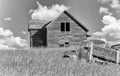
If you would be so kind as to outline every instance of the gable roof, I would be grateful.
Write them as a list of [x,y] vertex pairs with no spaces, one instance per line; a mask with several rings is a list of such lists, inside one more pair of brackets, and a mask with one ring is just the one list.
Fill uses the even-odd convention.
[[[48,25],[52,25],[50,24],[54,22],[54,20],[52,21],[44,22],[45,21],[41,22],[40,20],[31,20],[33,21],[29,21],[29,24],[28,29],[41,29],[47,27]],[[76,19],[68,12],[66,11],[62,12],[65,14],[71,19],[79,26],[84,30],[87,32],[90,31]],[[61,14],[56,18],[57,19]]]
[[[79,26],[84,30],[87,32],[90,31],[76,19],[68,12],[66,11],[62,12],[64,13],[70,18]],[[45,25],[45,27],[46,27],[52,23],[53,22],[55,21],[51,21],[51,23],[50,21],[48,25]],[[57,19],[61,14],[56,18]]]
[[85,26],[80,23],[77,19],[72,16],[69,12],[65,11],[63,12],[70,18],[83,29],[87,32],[89,31]]

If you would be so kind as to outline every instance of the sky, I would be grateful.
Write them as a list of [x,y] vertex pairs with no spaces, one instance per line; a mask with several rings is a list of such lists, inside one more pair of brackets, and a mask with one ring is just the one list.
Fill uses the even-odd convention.
[[[120,14],[119,16],[120,11],[120,7],[119,0],[0,0],[0,49],[4,49],[4,48],[8,49],[25,48],[29,47],[29,40],[28,23],[31,19],[50,20],[54,19],[56,17],[62,12],[65,10],[68,10],[69,14],[70,13],[80,22],[91,31],[87,33],[92,35],[91,39],[92,38],[95,38],[104,40],[107,42],[111,43],[115,43],[120,42]],[[45,12],[47,11],[48,13],[46,14]],[[47,18],[46,16],[47,14]]]

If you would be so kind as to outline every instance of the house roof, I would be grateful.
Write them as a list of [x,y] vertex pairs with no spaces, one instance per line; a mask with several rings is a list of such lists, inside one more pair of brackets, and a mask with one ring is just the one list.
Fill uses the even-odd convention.
[[[79,26],[87,32],[90,31],[76,19],[68,12],[66,11],[62,12],[64,13],[70,18]],[[52,23],[53,22],[55,21],[51,21],[48,25],[44,26],[46,27]],[[59,16],[56,18],[57,19]]]
[[51,21],[48,22],[39,20],[31,20],[30,22],[29,20],[28,30],[33,29],[40,29],[49,24]]
[[87,32],[89,31],[85,26],[80,23],[77,19],[72,16],[69,12],[65,11],[63,12],[69,17],[77,24],[83,29]]
[[[28,30],[29,29],[39,29],[47,27],[49,25],[53,22],[55,21],[50,21],[46,22],[38,20],[33,20],[29,22]],[[68,12],[66,11],[62,12],[64,13],[70,18],[83,29],[87,32],[90,31],[76,19]],[[58,17],[59,17],[59,16],[58,15]]]

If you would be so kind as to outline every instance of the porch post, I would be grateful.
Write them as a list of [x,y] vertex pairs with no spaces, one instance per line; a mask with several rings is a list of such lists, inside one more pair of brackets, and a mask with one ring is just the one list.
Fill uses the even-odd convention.
[[119,64],[119,58],[120,52],[118,50],[116,53],[116,64]]
[[87,59],[88,57],[87,61],[90,62],[91,62],[93,58],[92,53],[93,55],[93,42],[89,42],[88,46],[89,44],[88,49],[89,47],[88,52],[87,56],[88,55]]

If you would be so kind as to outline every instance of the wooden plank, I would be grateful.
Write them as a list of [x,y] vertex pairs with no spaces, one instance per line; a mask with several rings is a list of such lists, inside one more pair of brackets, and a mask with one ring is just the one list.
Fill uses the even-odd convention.
[[115,51],[108,49],[96,46],[93,47],[94,51],[93,49],[93,55],[95,55],[103,58],[106,59],[116,62],[116,55],[117,55],[116,51]]
[[81,42],[80,48],[81,46],[81,48],[84,47],[88,47],[88,42]]
[[[120,55],[119,51],[113,50],[108,48],[100,47],[101,46],[94,45],[93,47],[92,56],[97,57],[106,61],[115,62],[113,63],[119,64],[120,60],[120,57],[119,59]],[[84,50],[88,50],[89,54],[90,52],[90,48],[89,41],[85,41],[83,42],[82,42],[80,46],[83,50],[84,52]],[[87,54],[89,58],[90,58],[90,56],[91,55]],[[91,58],[92,58],[93,57],[91,57]],[[89,60],[90,60],[91,59],[89,59]]]
[[30,32],[30,47],[32,47],[32,42],[31,31]]
[[90,42],[90,54],[89,58],[90,62],[93,58],[92,59],[93,49],[93,44],[94,46],[93,42]]
[[33,20],[29,21],[29,27],[28,25],[29,29],[40,29],[47,23],[44,21],[36,20]]
[[93,42],[89,42],[88,47],[90,47],[90,49],[88,49],[88,55],[87,53],[88,57],[87,56],[88,60],[86,61],[91,62],[93,58],[92,56],[93,54]]
[[117,51],[116,60],[116,64],[119,64],[119,55],[120,55],[119,51]]

